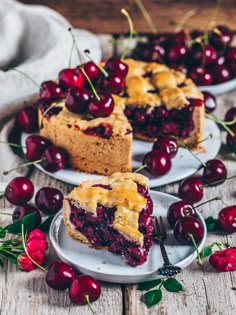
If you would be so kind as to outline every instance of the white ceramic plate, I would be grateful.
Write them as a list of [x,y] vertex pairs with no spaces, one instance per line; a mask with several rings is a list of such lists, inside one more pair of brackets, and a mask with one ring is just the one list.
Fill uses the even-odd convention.
[[[195,173],[199,169],[200,165],[199,161],[186,149],[180,148],[176,156],[172,161],[172,165],[171,169],[169,173],[163,176],[159,177],[152,176],[151,174],[144,170],[139,172],[146,176],[150,179],[150,188],[161,186],[170,183],[178,181]],[[206,153],[199,153],[198,157],[204,162],[215,157],[219,151],[221,146],[221,138],[220,131],[216,124],[212,121],[207,119],[205,120],[204,137],[206,137],[212,132],[213,137],[204,142],[204,146],[208,149]],[[76,185],[86,180],[97,179],[101,177],[101,175],[90,174],[86,173],[70,168],[65,169],[55,173],[50,173],[45,171],[40,165],[36,165],[39,169],[51,176],[57,179],[71,184]],[[138,167],[142,165],[142,159],[145,154],[152,149],[152,143],[138,140],[133,140],[133,154],[132,163],[133,169],[137,169]],[[25,138],[29,135],[24,133],[23,133],[21,141],[23,146],[25,144]]]
[[235,89],[236,89],[236,78],[233,79],[223,83],[213,85],[205,86],[199,86],[199,89],[202,91],[207,91],[214,95],[218,95],[229,92]]
[[[66,228],[63,222],[62,212],[59,212],[55,217],[50,227],[49,236],[52,244],[56,252],[60,259],[77,269],[82,273],[90,275],[101,281],[120,283],[137,283],[156,279],[161,276],[157,274],[156,270],[163,265],[163,260],[161,254],[159,245],[155,242],[149,253],[148,260],[142,266],[132,267],[124,263],[124,260],[119,256],[104,250],[96,250],[71,238],[66,232]],[[163,217],[167,231],[167,239],[165,242],[167,252],[171,263],[179,266],[183,269],[187,267],[196,257],[196,252],[192,245],[182,245],[175,240],[173,233],[166,220],[166,215],[168,207],[179,198],[163,193],[151,191],[151,196],[154,203],[154,215]],[[198,246],[200,252],[203,248],[207,234],[204,220],[198,212],[199,217],[204,227],[204,237]]]

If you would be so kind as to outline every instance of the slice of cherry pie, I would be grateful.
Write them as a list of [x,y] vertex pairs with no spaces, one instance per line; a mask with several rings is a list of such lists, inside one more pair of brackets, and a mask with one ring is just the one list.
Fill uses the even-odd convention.
[[153,223],[153,205],[148,188],[148,179],[141,174],[129,173],[121,173],[117,172],[109,177],[105,177],[99,180],[91,180],[83,182],[77,187],[64,199],[63,210],[64,222],[67,227],[68,234],[72,237],[97,249],[102,248],[124,257],[126,263],[132,266],[137,266],[143,264],[147,259],[148,253],[152,245]]

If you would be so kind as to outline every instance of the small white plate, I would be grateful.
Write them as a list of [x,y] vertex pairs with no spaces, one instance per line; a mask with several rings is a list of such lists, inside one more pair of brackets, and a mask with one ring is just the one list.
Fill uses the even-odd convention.
[[[155,177],[143,169],[140,173],[148,177],[150,181],[150,187],[152,188],[164,185],[181,180],[195,173],[201,165],[199,161],[186,149],[180,148],[176,156],[172,161],[172,167],[168,174],[160,177]],[[213,137],[205,141],[203,145],[207,150],[207,152],[198,154],[198,156],[202,162],[204,162],[215,157],[219,151],[221,146],[221,137],[219,128],[214,122],[208,119],[205,119],[204,137],[207,137],[211,133]],[[62,181],[75,185],[79,184],[83,181],[101,178],[102,175],[90,174],[70,168],[64,169],[55,173],[46,172],[39,164],[34,165],[50,176]],[[143,157],[146,153],[150,151],[152,147],[152,143],[138,140],[134,140],[133,144],[132,165],[134,170],[141,166]],[[22,133],[21,143],[23,147],[25,144],[25,139],[30,134]]]
[[[67,263],[83,273],[94,277],[99,280],[108,282],[121,283],[134,283],[143,282],[156,279],[160,277],[157,273],[157,269],[163,265],[163,260],[161,254],[159,245],[155,243],[149,253],[148,260],[142,266],[132,267],[124,263],[124,260],[119,256],[111,253],[105,250],[97,250],[79,242],[67,235],[66,228],[63,221],[61,210],[55,217],[50,227],[49,236],[52,244],[57,254],[61,260]],[[154,205],[154,215],[163,217],[167,232],[167,239],[165,242],[167,252],[171,263],[179,266],[183,269],[187,267],[197,256],[194,247],[190,245],[182,245],[175,240],[173,233],[166,220],[166,215],[168,207],[174,202],[179,200],[179,198],[163,193],[151,191],[151,195]],[[202,223],[204,228],[204,235],[202,240],[198,245],[199,252],[203,248],[207,234],[205,222],[201,215],[198,212],[198,216]]]
[[235,89],[236,89],[236,78],[233,79],[223,83],[213,85],[205,86],[198,86],[201,91],[207,91],[214,95],[218,95],[229,92]]

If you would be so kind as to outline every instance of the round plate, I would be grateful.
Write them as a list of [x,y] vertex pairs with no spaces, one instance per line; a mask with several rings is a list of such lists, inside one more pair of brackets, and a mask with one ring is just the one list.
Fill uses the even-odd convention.
[[[149,185],[151,188],[164,185],[181,180],[195,173],[201,165],[199,161],[186,149],[180,148],[176,156],[172,161],[172,167],[168,174],[160,177],[155,177],[143,169],[140,173],[148,177],[150,181]],[[197,154],[199,158],[203,163],[204,162],[215,157],[220,150],[221,142],[221,137],[219,127],[212,121],[205,118],[204,138],[208,136],[210,133],[214,136],[203,143],[205,148],[208,148],[207,152]],[[39,164],[35,164],[40,170],[57,179],[74,185],[78,185],[83,181],[101,178],[102,175],[90,174],[70,168],[64,169],[55,173],[46,172]],[[152,149],[152,143],[138,140],[134,140],[133,142],[132,165],[134,170],[142,165],[143,156]],[[23,147],[25,144],[25,139],[29,134],[22,133],[21,142]]]
[[[104,250],[97,250],[79,242],[67,235],[66,228],[63,222],[62,212],[60,211],[55,217],[50,227],[49,236],[52,244],[57,254],[61,260],[76,268],[82,273],[92,276],[99,280],[108,282],[121,283],[134,283],[143,282],[156,279],[160,277],[157,273],[157,269],[163,265],[163,260],[161,254],[159,245],[155,242],[149,253],[148,260],[142,266],[132,267],[127,265],[121,257]],[[171,263],[180,266],[182,269],[187,267],[196,257],[196,252],[193,246],[187,245],[182,245],[176,241],[173,235],[173,231],[169,227],[169,225],[166,220],[166,215],[168,207],[174,202],[179,200],[179,198],[163,193],[151,191],[151,195],[154,205],[154,215],[163,217],[167,232],[167,239],[165,242],[166,249]],[[203,247],[207,236],[205,221],[198,212],[198,216],[202,223],[204,228],[204,235],[202,240],[198,246],[200,252]]]
[[223,83],[213,85],[205,86],[199,86],[199,89],[202,91],[207,91],[214,95],[218,95],[229,92],[230,91],[236,88],[236,78],[233,79]]

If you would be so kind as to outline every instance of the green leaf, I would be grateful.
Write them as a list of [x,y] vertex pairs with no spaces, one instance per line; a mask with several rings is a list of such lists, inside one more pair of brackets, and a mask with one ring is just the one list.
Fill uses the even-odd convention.
[[5,238],[6,234],[6,231],[3,229],[1,229],[0,232],[0,238]]
[[171,292],[175,292],[184,291],[184,289],[182,285],[179,281],[174,278],[169,278],[164,281],[163,280],[163,285],[167,291]]
[[5,230],[8,232],[12,234],[19,234],[21,231],[21,221],[17,222],[15,222],[5,227]]
[[11,262],[16,264],[17,262],[17,257],[11,255],[3,251],[0,251],[0,256],[7,259],[11,261]]
[[161,301],[162,297],[162,292],[159,288],[158,290],[153,290],[148,292],[144,294],[144,298],[145,304],[146,304],[148,308],[150,308],[155,305],[156,305]]
[[225,248],[230,248],[231,247],[229,243],[224,243]]
[[33,213],[26,215],[22,220],[21,222],[24,226],[25,231],[29,232],[35,228],[35,214]]
[[234,145],[232,149],[232,151],[236,156],[236,145]]
[[207,227],[207,231],[210,232],[215,230],[219,228],[219,223],[218,219],[216,219],[211,216],[209,216],[209,217],[205,219],[205,222]]
[[45,233],[47,233],[49,231],[50,227],[52,221],[55,216],[56,215],[50,215],[45,221],[38,226],[38,228],[44,232]]
[[144,291],[149,290],[155,287],[161,283],[163,281],[160,279],[157,279],[157,280],[141,283],[139,284],[137,289],[141,291]]
[[210,256],[212,254],[212,250],[211,246],[206,246],[208,247],[204,247],[200,254],[200,257],[203,258]]

